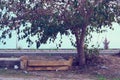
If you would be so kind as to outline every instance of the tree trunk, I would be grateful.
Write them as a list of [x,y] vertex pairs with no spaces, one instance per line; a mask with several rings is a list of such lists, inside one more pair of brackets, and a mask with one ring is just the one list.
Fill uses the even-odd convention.
[[85,57],[84,50],[84,42],[86,30],[86,26],[82,28],[82,31],[79,30],[81,29],[77,29],[75,33],[76,40],[77,48],[77,59],[79,63],[80,68],[81,67],[84,67],[86,63],[85,59],[86,61]]

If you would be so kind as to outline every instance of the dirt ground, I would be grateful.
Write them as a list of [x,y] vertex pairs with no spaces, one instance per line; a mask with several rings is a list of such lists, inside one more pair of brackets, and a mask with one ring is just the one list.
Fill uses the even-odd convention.
[[12,70],[8,70],[4,71],[6,70],[1,70],[1,72],[4,72],[0,74],[0,80],[98,80],[94,77],[93,77],[90,75],[86,73],[87,74],[82,74],[75,71],[77,70],[73,71],[69,70],[70,71],[37,71],[29,72],[18,70],[19,71]]
[[102,62],[103,63],[90,66],[86,66],[88,67],[82,69],[78,69],[78,67],[74,67],[70,70],[66,71],[34,71],[30,72],[19,70],[10,70],[0,69],[0,80],[120,80],[120,56],[103,55],[102,55],[99,57],[102,58]]
[[97,73],[95,74],[101,75],[109,79],[114,80],[120,80],[120,56],[116,55],[112,56],[108,55],[105,55],[101,56],[104,60],[105,61],[104,64],[100,65],[99,64],[95,67],[92,69],[96,70],[91,73]]
[[[79,78],[77,76],[75,78],[71,78],[69,77],[69,78],[52,78],[52,77],[42,77],[42,76],[39,76],[39,77],[38,76],[36,77],[36,76],[29,76],[29,77],[15,77],[15,76],[10,76],[8,77],[8,76],[6,77],[6,76],[0,76],[0,80],[97,80],[93,78],[88,78],[84,76],[84,77],[81,75],[81,76],[79,76]],[[71,77],[72,77],[72,76]]]

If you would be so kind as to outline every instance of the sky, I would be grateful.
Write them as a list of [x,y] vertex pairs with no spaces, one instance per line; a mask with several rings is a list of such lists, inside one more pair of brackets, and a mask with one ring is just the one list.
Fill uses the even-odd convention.
[[[120,25],[116,24],[118,23],[113,23],[114,30],[112,30],[108,29],[107,32],[103,33],[98,33],[100,34],[95,33],[91,34],[93,35],[93,37],[89,44],[89,48],[91,48],[91,45],[93,45],[97,48],[102,48],[104,47],[103,43],[106,37],[109,42],[110,40],[109,47],[109,48],[113,49],[114,48],[120,48],[120,36],[119,38],[120,32]],[[34,43],[31,47],[27,47],[28,45],[25,40],[22,40],[18,42],[17,38],[16,37],[16,32],[13,32],[13,37],[10,39],[6,39],[7,44],[5,45],[4,46],[1,42],[0,45],[0,49],[19,49],[17,48],[24,49],[36,49],[36,45]],[[63,36],[62,42],[63,40],[63,42],[60,49],[74,49],[74,47],[72,46],[70,41],[68,37],[67,36]],[[55,42],[56,43],[51,43],[47,42],[47,44],[42,44],[40,48],[38,49],[57,49],[56,44],[57,43],[58,43],[60,38],[58,34],[58,36]],[[72,37],[74,38],[74,42],[75,40],[74,36],[72,36]],[[34,38],[32,38],[33,40],[34,42]],[[100,45],[100,47],[97,46]]]

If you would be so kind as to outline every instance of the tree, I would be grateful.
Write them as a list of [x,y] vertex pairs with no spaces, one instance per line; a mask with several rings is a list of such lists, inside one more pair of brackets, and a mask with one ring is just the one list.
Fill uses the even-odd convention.
[[[62,37],[62,35],[69,35],[70,33],[71,32],[74,36],[75,34],[76,40],[75,45],[77,49],[79,65],[83,66],[84,64],[85,66],[85,58],[84,49],[86,36],[92,34],[90,33],[95,31],[98,32],[102,32],[102,28],[105,27],[112,28],[112,22],[116,22],[119,23],[120,21],[120,4],[119,0],[11,0],[7,1],[5,0],[1,0],[0,3],[0,18],[1,16],[0,23],[0,29],[3,31],[1,36],[0,39],[5,45],[4,39],[7,37],[7,34],[9,38],[12,36],[11,33],[13,30],[16,30],[18,35],[19,40],[21,40],[27,38],[27,40],[26,40],[30,45],[33,44],[32,40],[29,38],[32,36],[37,36],[37,41],[36,39],[37,47],[38,47],[43,43],[45,44],[48,40],[54,42],[58,33],[60,33]],[[21,31],[21,24],[24,27]],[[26,25],[30,22],[31,26]],[[21,36],[21,33],[25,33],[23,34]]]

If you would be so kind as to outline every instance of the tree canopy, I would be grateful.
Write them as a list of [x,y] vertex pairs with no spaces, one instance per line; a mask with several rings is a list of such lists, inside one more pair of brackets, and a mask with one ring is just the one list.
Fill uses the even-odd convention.
[[[119,20],[120,13],[120,9],[118,5],[119,2],[116,2],[116,0],[56,0],[58,1],[52,0],[1,0],[0,3],[0,25],[1,27],[0,28],[3,32],[1,37],[0,38],[1,39],[7,38],[6,37],[7,34],[10,38],[12,36],[11,34],[12,30],[17,30],[18,36],[21,32],[25,34],[18,37],[20,39],[28,38],[27,41],[29,42],[31,41],[28,37],[37,35],[38,37],[38,41],[41,43],[47,43],[45,42],[49,39],[50,41],[52,38],[53,42],[55,40],[58,33],[60,32],[61,36],[63,34],[69,35],[69,30],[74,34],[75,29],[79,28],[80,29],[85,25],[89,26],[88,33],[91,31],[94,31],[95,28],[98,32],[100,28],[106,26],[111,27],[111,22],[118,22]],[[27,27],[27,23],[31,23],[32,24],[31,27]],[[20,30],[20,26],[23,25],[25,28],[22,30]],[[5,28],[7,28],[6,30],[2,30]]]
[[[71,33],[76,36],[76,42],[75,42],[78,52],[82,54],[84,51],[84,44],[85,40],[84,40],[86,35],[90,35],[90,33],[95,31],[97,32],[101,32],[102,28],[105,27],[112,28],[112,22],[115,22],[120,23],[120,1],[118,0],[0,0],[0,29],[2,32],[2,36],[1,34],[0,40],[4,42],[3,40],[8,36],[10,39],[12,36],[11,34],[13,30],[16,30],[18,35],[18,39],[21,40],[27,38],[27,42],[30,44],[34,43],[30,39],[30,37],[35,36],[37,36],[37,41],[36,39],[37,47],[41,46],[40,45],[40,44],[45,43],[49,40],[54,42],[58,33],[59,33],[62,35],[69,35],[71,31]],[[23,29],[19,28],[21,27],[21,24],[24,28]],[[32,24],[30,25],[32,26],[28,26],[28,23]],[[80,56],[84,57],[84,55],[79,55],[80,58]],[[22,35],[20,34],[23,33]]]

